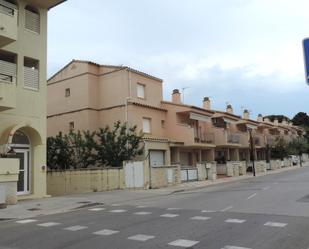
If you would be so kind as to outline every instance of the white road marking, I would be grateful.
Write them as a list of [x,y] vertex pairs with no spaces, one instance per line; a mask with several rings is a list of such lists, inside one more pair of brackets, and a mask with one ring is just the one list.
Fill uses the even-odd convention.
[[181,208],[167,208],[167,210],[181,210]]
[[144,242],[151,239],[155,238],[155,236],[140,234],[136,234],[138,235],[135,235],[127,238],[130,240],[142,241]]
[[225,208],[221,210],[220,211],[220,212],[224,212],[233,208],[233,206],[229,206]]
[[77,225],[75,226],[67,227],[62,230],[73,231],[77,231],[89,228],[85,226],[81,226]]
[[135,207],[137,208],[146,208],[148,206],[140,205],[138,206]]
[[213,213],[217,211],[209,210],[203,210],[200,212],[205,213]]
[[92,208],[87,210],[91,211],[101,211],[106,209],[104,208]]
[[44,223],[38,224],[38,226],[45,227],[50,227],[60,225],[60,223],[52,222],[46,222],[48,223]]
[[94,234],[97,235],[99,235],[107,236],[112,235],[120,232],[118,231],[106,229],[102,230],[92,233]]
[[21,224],[26,224],[35,222],[38,220],[31,219],[27,219],[25,220],[20,220],[15,222]]
[[263,190],[267,190],[271,188],[268,186],[267,186],[263,188]]
[[118,203],[114,204],[111,204],[111,206],[116,207],[120,206],[120,204],[116,204]]
[[250,248],[241,247],[226,245],[228,246],[226,246],[223,248],[221,249],[252,249]]
[[267,226],[276,227],[284,227],[288,224],[286,223],[284,223],[272,222],[267,222],[263,225]]
[[272,183],[275,185],[280,184],[277,182]]
[[160,215],[160,217],[169,218],[173,218],[179,216],[178,214],[162,214],[164,215]]
[[115,213],[120,213],[127,212],[127,210],[119,209],[114,209],[116,210],[111,210],[108,212]]
[[228,219],[224,221],[227,223],[239,223],[240,224],[245,222],[247,220],[235,219]]
[[136,212],[133,214],[138,215],[149,215],[153,213],[151,212]]
[[258,194],[256,193],[255,193],[251,195],[246,199],[249,200],[256,196]]
[[207,220],[211,219],[211,217],[201,216],[196,216],[189,218],[192,220]]
[[193,246],[199,243],[199,241],[194,241],[190,240],[178,239],[180,240],[176,240],[172,242],[168,243],[168,245],[180,247],[188,248]]

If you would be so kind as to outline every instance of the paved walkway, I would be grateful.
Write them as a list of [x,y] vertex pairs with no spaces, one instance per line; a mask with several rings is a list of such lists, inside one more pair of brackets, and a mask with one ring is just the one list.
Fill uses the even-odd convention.
[[[9,206],[5,209],[0,209],[0,220],[29,218],[44,215],[67,212],[69,211],[76,210],[83,207],[90,207],[102,204],[106,204],[111,205],[119,203],[124,203],[136,200],[136,201],[149,198],[157,197],[161,195],[167,195],[178,192],[202,188],[213,185],[232,182],[235,182],[247,179],[252,178],[252,174],[244,176],[221,178],[214,181],[189,182],[180,184],[180,185],[162,189],[142,190],[125,190],[102,192],[81,194],[58,197],[47,198],[21,201],[16,205]],[[286,171],[300,169],[299,165],[294,167],[284,168],[273,171],[269,171],[258,175],[259,176],[278,173]],[[308,163],[304,166],[309,166],[309,161]]]

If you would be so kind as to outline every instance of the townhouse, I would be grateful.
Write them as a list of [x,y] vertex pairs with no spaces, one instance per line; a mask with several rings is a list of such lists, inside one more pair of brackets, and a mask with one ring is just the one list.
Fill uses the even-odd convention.
[[65,1],[61,0],[0,0],[0,204],[5,202],[11,204],[16,203],[18,199],[42,197],[46,195],[46,82],[47,27],[47,14],[48,10]]
[[[205,97],[201,107],[184,104],[181,100],[181,94],[178,89],[173,90],[171,101],[163,100],[163,80],[131,68],[122,66],[101,65],[87,61],[73,60],[48,80],[47,136],[55,136],[60,131],[67,133],[70,129],[85,130],[94,130],[107,125],[113,125],[116,121],[127,122],[131,125],[137,125],[138,129],[143,131],[145,147],[144,155],[150,167],[165,166],[180,164],[184,173],[189,174],[185,170],[190,170],[191,179],[197,178],[196,166],[201,163],[216,163],[218,168],[230,162],[245,162],[245,169],[250,167],[250,162],[253,158],[259,161],[265,161],[270,159],[269,154],[270,148],[278,136],[283,136],[288,142],[293,136],[297,137],[303,131],[287,122],[271,122],[259,115],[257,120],[250,119],[248,110],[244,110],[243,116],[239,116],[233,113],[232,105],[227,106],[226,111],[212,110],[210,99]],[[252,147],[250,143],[250,133],[252,137]],[[188,177],[183,176],[183,180],[188,180]]]

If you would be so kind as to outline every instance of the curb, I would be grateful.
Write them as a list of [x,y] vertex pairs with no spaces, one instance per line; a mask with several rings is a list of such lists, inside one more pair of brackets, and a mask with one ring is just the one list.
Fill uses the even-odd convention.
[[170,195],[188,191],[192,190],[196,190],[206,188],[209,186],[231,183],[237,182],[249,179],[255,179],[256,177],[260,177],[269,175],[282,173],[287,171],[299,169],[304,168],[309,166],[301,166],[303,167],[297,166],[291,166],[293,167],[280,168],[280,170],[272,170],[265,172],[267,173],[262,173],[258,174],[254,177],[253,175],[241,176],[241,178],[239,177],[234,177],[228,178],[231,180],[226,181],[214,180],[209,182],[205,181],[208,183],[202,186],[194,186],[185,188],[178,189],[169,193],[168,195]]

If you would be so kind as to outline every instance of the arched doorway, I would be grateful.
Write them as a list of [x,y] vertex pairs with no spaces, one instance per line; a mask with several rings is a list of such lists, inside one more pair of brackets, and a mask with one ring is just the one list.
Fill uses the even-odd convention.
[[30,178],[31,172],[30,161],[31,163],[30,157],[31,153],[30,152],[30,148],[31,148],[29,139],[26,134],[21,131],[22,130],[17,130],[14,134],[12,139],[12,143],[10,144],[11,150],[12,148],[14,152],[11,157],[13,158],[17,158],[20,160],[19,179],[17,185],[17,193],[18,195],[22,195],[29,194],[31,186],[30,185]]

